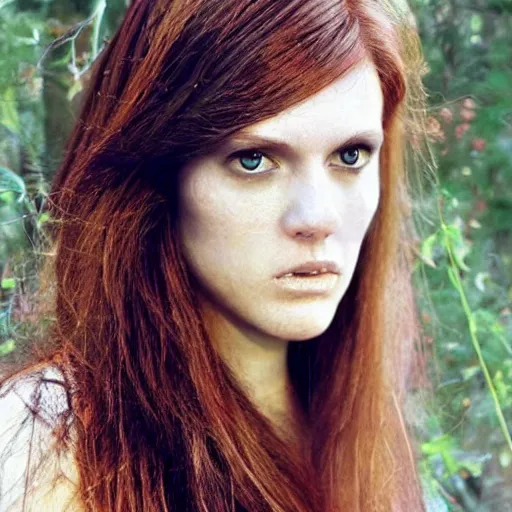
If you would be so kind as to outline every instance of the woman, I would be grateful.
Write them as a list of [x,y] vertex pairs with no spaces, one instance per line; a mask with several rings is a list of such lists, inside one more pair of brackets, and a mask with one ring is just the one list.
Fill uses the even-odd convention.
[[[415,464],[415,450],[401,414],[416,327],[410,279],[410,215],[405,165],[406,137],[420,126],[423,101],[417,36],[404,8],[369,0],[235,0],[135,1],[99,61],[63,162],[55,176],[51,198],[55,252],[55,315],[43,354],[3,382],[11,397],[22,378],[33,383],[34,392],[24,399],[46,452],[31,455],[24,496],[19,502],[40,510],[129,511],[423,511]],[[33,440],[20,446],[40,446]]]

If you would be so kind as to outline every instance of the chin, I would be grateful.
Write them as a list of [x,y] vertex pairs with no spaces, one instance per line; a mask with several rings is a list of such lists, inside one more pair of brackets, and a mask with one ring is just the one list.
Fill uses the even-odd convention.
[[289,341],[306,341],[317,337],[323,334],[327,329],[328,325],[321,329],[312,329],[298,333],[292,333],[288,338]]
[[267,326],[266,332],[271,335],[278,338],[289,341],[305,341],[319,336],[325,332],[331,324],[335,314],[326,314],[324,310],[323,314],[316,314],[303,315],[298,318],[291,314],[284,322],[277,319],[273,326]]

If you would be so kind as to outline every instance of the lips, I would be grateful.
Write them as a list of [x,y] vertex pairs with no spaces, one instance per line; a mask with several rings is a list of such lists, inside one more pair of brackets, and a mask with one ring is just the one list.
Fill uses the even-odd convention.
[[276,278],[296,276],[304,276],[304,277],[326,273],[340,274],[340,267],[333,261],[311,261],[300,265],[286,269],[280,272],[275,276]]

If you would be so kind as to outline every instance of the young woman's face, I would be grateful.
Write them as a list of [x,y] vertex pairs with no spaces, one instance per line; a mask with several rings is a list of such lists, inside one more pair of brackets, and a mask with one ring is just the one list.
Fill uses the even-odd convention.
[[[353,275],[361,245],[379,201],[379,153],[383,138],[382,119],[383,98],[377,73],[373,65],[365,61],[343,77],[302,103],[262,122],[254,124],[233,136],[213,153],[190,162],[182,171],[180,179],[180,227],[185,257],[201,286],[200,294],[215,313],[237,328],[261,336],[288,341],[309,339],[319,335],[327,329]],[[315,277],[276,277],[291,268],[308,262],[330,260],[339,266],[339,274],[329,273]]]

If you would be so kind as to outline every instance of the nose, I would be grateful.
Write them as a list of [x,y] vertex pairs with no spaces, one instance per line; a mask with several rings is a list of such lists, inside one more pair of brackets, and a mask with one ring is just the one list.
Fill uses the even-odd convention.
[[332,180],[326,176],[325,169],[313,168],[294,179],[290,187],[289,206],[284,214],[283,221],[284,229],[287,235],[293,238],[307,238],[314,242],[323,240],[334,233],[340,225],[342,204],[340,194]]

